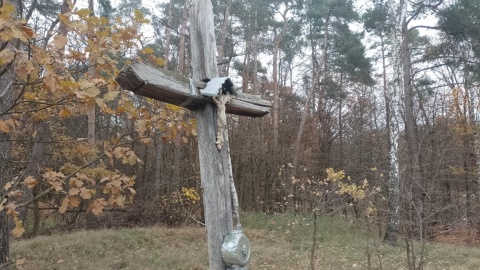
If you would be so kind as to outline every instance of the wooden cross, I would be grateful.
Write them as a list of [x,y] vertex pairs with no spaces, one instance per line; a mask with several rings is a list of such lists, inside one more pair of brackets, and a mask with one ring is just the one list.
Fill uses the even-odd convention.
[[[218,150],[216,143],[217,139],[216,128],[216,107],[211,98],[206,98],[199,93],[198,89],[206,87],[202,80],[217,78],[216,45],[213,20],[213,8],[210,0],[192,0],[190,11],[190,37],[193,79],[186,78],[162,69],[155,68],[141,63],[135,63],[125,68],[116,79],[122,87],[136,94],[179,106],[195,111],[197,126],[201,182],[203,190],[203,197],[209,256],[209,265],[211,270],[225,270],[226,266],[222,259],[221,249],[224,238],[233,228],[232,213],[232,202],[230,186],[231,168],[228,141],[228,136],[225,136],[222,149]],[[261,117],[270,112],[271,102],[263,99],[259,96],[240,93],[224,105],[227,113],[238,115],[254,117]]]

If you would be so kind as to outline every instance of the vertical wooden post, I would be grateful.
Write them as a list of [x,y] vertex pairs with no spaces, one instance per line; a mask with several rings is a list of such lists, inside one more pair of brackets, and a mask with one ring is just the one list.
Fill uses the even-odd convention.
[[[118,75],[116,79],[122,87],[131,91],[138,95],[144,96],[190,109],[195,110],[197,123],[201,181],[203,190],[204,211],[207,234],[210,270],[223,270],[227,268],[222,258],[222,246],[225,237],[233,228],[231,190],[231,168],[228,141],[228,131],[224,131],[224,142],[220,152],[217,148],[217,108],[212,100],[201,96],[198,92],[192,93],[190,79],[180,76],[175,76],[164,70],[157,69],[141,63],[136,63],[127,67]],[[198,81],[206,79],[213,79],[217,77],[216,45],[213,20],[213,10],[211,0],[192,0],[190,11],[190,34],[193,80]],[[272,103],[257,96],[240,93],[224,105],[227,113],[252,117],[261,117],[269,113]],[[236,220],[238,226],[240,221]]]
[[[223,147],[222,151],[218,151],[215,144],[216,138],[216,107],[210,103],[200,105],[196,112],[196,117],[198,132],[198,139],[200,163],[200,171],[203,190],[203,196],[209,256],[209,266],[211,270],[226,270],[221,254],[221,247],[225,236],[232,227],[232,219],[230,185],[228,179],[228,170],[225,166],[225,161],[228,157],[227,147]],[[218,76],[216,62],[216,45],[213,20],[213,8],[210,0],[193,0],[190,9],[190,33],[193,80],[213,79]]]

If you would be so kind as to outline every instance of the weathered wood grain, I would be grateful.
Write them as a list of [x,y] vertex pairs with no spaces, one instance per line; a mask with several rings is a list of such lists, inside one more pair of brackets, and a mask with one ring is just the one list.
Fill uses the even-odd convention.
[[[203,191],[203,197],[209,259],[209,270],[226,270],[221,254],[221,249],[224,238],[233,227],[230,187],[228,176],[228,168],[224,166],[228,154],[225,147],[219,152],[216,146],[216,106],[211,103],[206,103],[199,106],[196,111],[196,115],[200,165],[200,172]],[[218,76],[216,62],[216,47],[213,20],[213,8],[210,0],[192,0],[190,11],[190,27],[193,79],[196,81],[205,78],[214,78]]]
[[[210,99],[204,97],[196,90],[192,92],[189,79],[163,69],[158,69],[143,63],[135,63],[122,70],[115,80],[125,89],[132,91],[136,94],[179,106],[181,106],[194,111],[200,104],[211,103]],[[241,93],[234,97],[226,106],[227,113],[245,116],[256,117],[261,117],[269,113],[271,106],[271,102],[263,99],[259,96]],[[189,98],[190,100],[186,103]]]

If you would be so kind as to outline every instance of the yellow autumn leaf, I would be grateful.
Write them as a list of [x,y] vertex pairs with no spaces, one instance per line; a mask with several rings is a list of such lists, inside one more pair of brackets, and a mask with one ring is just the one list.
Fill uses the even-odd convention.
[[65,177],[66,176],[62,173],[61,172],[47,171],[47,172],[43,174],[43,177],[50,181],[60,180],[60,179]]
[[15,54],[10,48],[7,48],[1,51],[0,52],[0,64],[3,65],[9,63],[14,60]]
[[81,32],[84,31],[88,30],[88,25],[81,21],[74,21],[76,22],[71,22],[69,25],[71,28],[76,29]]
[[101,108],[105,105],[104,100],[100,98],[96,98],[95,101],[97,105]]
[[66,108],[62,108],[59,113],[59,116],[62,118],[69,118],[72,114],[70,110]]
[[124,153],[129,149],[122,147],[117,147],[113,150],[113,154],[115,158],[120,158],[124,156]]
[[9,182],[5,184],[4,189],[5,190],[9,190],[12,186],[12,182]]
[[67,197],[69,198],[69,205],[72,207],[79,207],[81,203],[81,200],[76,196],[71,196]]
[[29,176],[24,180],[24,184],[26,184],[29,189],[31,189],[35,187],[38,183],[38,181],[32,177],[30,176]]
[[11,4],[4,3],[2,7],[0,9],[0,18],[8,19],[9,18],[14,14],[15,10],[15,6]]
[[99,93],[100,95],[100,91],[98,87],[94,86],[90,87],[84,91],[84,94],[87,96],[92,97],[96,97]]
[[11,232],[13,236],[18,238],[19,237],[25,232],[25,230],[23,226],[23,222],[17,217],[19,216],[14,216],[15,225],[14,229]]
[[153,145],[153,140],[150,138],[142,138],[140,141],[145,144],[151,146],[149,145]]
[[99,215],[101,214],[104,208],[107,204],[107,202],[102,198],[100,199],[98,199],[90,203],[89,208],[89,209],[93,214],[98,216]]
[[10,29],[11,33],[11,37],[19,39],[22,41],[26,42],[28,41],[27,37],[23,31],[15,27],[13,27]]
[[112,101],[118,96],[119,92],[120,91],[110,91],[106,93],[103,97],[104,101],[109,102],[107,101]]
[[58,211],[62,214],[66,212],[68,208],[69,204],[69,200],[70,201],[68,197],[65,197],[62,201],[61,206]]
[[165,60],[162,58],[156,58],[155,62],[158,66],[162,66],[162,68],[165,64]]
[[68,41],[66,36],[62,35],[58,35],[54,37],[53,45],[57,50],[62,49],[66,46],[67,42]]
[[70,187],[69,194],[70,196],[71,194],[71,196],[79,194],[80,190],[78,188],[72,187],[71,189]]
[[91,198],[92,196],[92,192],[91,190],[84,187],[80,188],[80,195],[83,199],[87,200]]
[[[55,74],[51,73],[48,73],[44,76],[43,81],[47,89],[50,89],[52,93],[55,93],[58,87],[57,81],[57,77]],[[53,64],[53,61],[52,63],[49,64]]]
[[71,13],[67,13],[63,14],[58,14],[59,21],[64,23],[66,24],[70,23],[70,17]]
[[20,258],[22,259],[17,259],[15,262],[15,266],[17,266],[20,270],[21,268],[25,263],[26,261],[26,258]]
[[140,137],[143,137],[145,132],[147,131],[146,125],[146,121],[144,120],[140,120],[140,119],[136,121],[134,125],[135,125],[135,129]]
[[142,51],[146,54],[153,54],[154,52],[153,48],[149,47],[146,48]]
[[171,104],[166,104],[165,107],[169,110],[174,111],[172,112],[177,112],[181,110],[182,110],[182,108],[178,106]]
[[149,23],[149,20],[144,18],[144,15],[141,10],[137,9],[135,9],[134,12],[134,18],[137,22],[144,23]]
[[79,145],[75,146],[75,151],[81,154],[81,155],[88,154],[86,153],[90,152],[90,147],[87,145]]
[[130,155],[127,160],[128,160],[128,164],[131,165],[135,165],[137,163],[138,159],[134,154],[132,155]]
[[122,182],[120,180],[116,179],[117,180],[113,180],[110,184],[113,186],[117,187],[121,187]]
[[28,92],[26,93],[24,93],[24,98],[27,100],[35,100],[36,96],[34,93]]
[[0,203],[0,211],[2,211],[6,208],[4,206],[7,201],[7,198],[3,198]]
[[119,206],[123,207],[125,203],[125,196],[121,195],[119,195],[115,197],[114,203]]
[[4,122],[5,121],[0,120],[0,131],[6,133],[10,133],[11,131],[10,127]]
[[122,114],[120,113],[126,112],[126,108],[123,106],[119,106],[117,107],[116,108],[116,113],[118,114]]
[[91,13],[91,11],[89,9],[85,8],[81,9],[80,9],[75,12],[74,13],[81,17],[85,17],[90,15]]

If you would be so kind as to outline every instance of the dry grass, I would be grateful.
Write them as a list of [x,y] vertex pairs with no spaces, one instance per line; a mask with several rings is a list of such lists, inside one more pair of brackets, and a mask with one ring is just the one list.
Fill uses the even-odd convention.
[[[21,268],[38,270],[45,269],[133,269],[137,270],[148,269],[189,269],[193,270],[208,269],[208,258],[204,228],[193,227],[172,229],[160,227],[112,230],[82,231],[69,234],[40,237],[28,240],[15,241],[12,245],[11,255],[15,259],[26,258],[25,263]],[[253,270],[268,269],[309,269],[312,232],[312,221],[308,218],[285,215],[269,216],[258,214],[248,214],[243,219],[243,225],[252,244],[252,254],[249,269]],[[372,237],[358,226],[341,219],[323,218],[319,220],[318,241],[316,260],[317,269],[368,269],[367,254],[370,254],[371,269],[380,269],[379,257],[382,262],[383,269],[407,269],[405,250],[404,246],[392,247],[379,243],[375,246]],[[442,244],[428,244],[425,250],[425,269],[480,269],[480,249]]]

